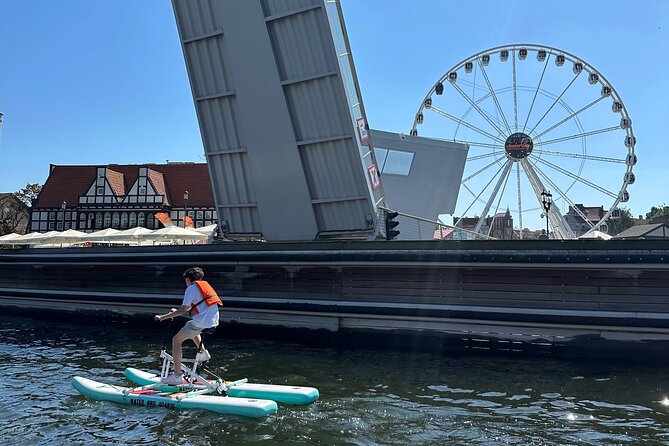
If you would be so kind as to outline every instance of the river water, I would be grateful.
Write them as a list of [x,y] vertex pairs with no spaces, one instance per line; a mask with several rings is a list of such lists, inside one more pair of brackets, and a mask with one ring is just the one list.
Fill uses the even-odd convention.
[[17,316],[0,316],[0,445],[141,444],[190,445],[301,444],[354,445],[669,445],[669,373],[662,367],[615,363],[588,363],[539,358],[511,358],[484,356],[455,356],[362,349],[318,347],[268,340],[228,338],[224,331],[207,343],[213,358],[209,368],[228,379],[248,378],[251,382],[315,386],[320,390],[320,399],[312,405],[299,407],[280,405],[278,413],[261,420],[196,411],[172,411],[162,408],[143,408],[90,400],[77,393],[70,385],[70,378],[76,374],[109,383],[127,385],[122,373],[127,366],[156,371],[158,354],[168,331],[149,321],[146,328],[121,325],[45,321]]

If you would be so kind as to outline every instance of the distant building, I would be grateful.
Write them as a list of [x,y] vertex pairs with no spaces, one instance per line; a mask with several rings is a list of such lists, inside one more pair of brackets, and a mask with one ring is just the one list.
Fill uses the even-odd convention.
[[[510,239],[514,238],[513,231],[513,218],[508,207],[506,212],[498,213],[493,217],[486,217],[478,233],[489,235],[498,239],[510,240]],[[463,217],[461,220],[454,216],[453,225],[470,231],[474,231],[479,221],[480,217]],[[460,231],[456,231],[452,234],[453,238],[456,238],[460,235],[455,235],[462,231]],[[468,238],[466,239],[476,237],[472,235],[471,237],[467,236],[461,238]]]
[[71,229],[89,232],[106,228],[126,229],[139,226],[154,229],[164,226],[154,217],[157,212],[164,212],[169,215],[175,225],[184,226],[183,217],[187,214],[192,218],[195,228],[218,223],[207,165],[203,163],[169,163],[164,164],[87,166],[73,166],[51,165],[50,173],[31,211],[30,220],[30,232]]
[[[565,220],[577,237],[587,232],[591,227],[602,219],[606,212],[603,206],[588,207],[581,204],[575,204],[575,206],[570,206],[568,212],[565,216]],[[587,222],[583,217],[579,214],[582,214],[587,218]],[[577,207],[580,213],[575,210]]]
[[26,232],[29,218],[28,207],[12,193],[0,193],[0,236],[9,233],[20,233],[22,234]]
[[669,225],[662,223],[658,223],[656,224],[649,224],[634,226],[614,236],[613,239],[652,239],[669,238]]

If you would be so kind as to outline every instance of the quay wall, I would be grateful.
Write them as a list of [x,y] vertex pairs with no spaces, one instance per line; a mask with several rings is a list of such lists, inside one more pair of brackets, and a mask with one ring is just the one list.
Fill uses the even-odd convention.
[[669,242],[642,240],[616,241],[484,241],[257,243],[145,247],[0,250],[0,306],[20,308],[34,307],[63,312],[149,316],[180,304],[184,286],[181,274],[187,266],[201,266],[225,302],[220,316],[224,322],[256,332],[266,329],[299,330],[354,342],[399,343],[417,347],[463,350],[540,351],[586,355],[656,356],[669,348]]

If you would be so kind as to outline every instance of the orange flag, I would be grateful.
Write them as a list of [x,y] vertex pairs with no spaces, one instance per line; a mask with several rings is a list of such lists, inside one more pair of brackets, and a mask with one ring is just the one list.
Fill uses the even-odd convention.
[[189,216],[188,216],[181,217],[185,223],[185,227],[194,228],[194,224],[193,219]]
[[172,226],[174,225],[171,219],[167,213],[161,212],[157,212],[159,213],[154,214],[155,218],[159,220],[166,227]]

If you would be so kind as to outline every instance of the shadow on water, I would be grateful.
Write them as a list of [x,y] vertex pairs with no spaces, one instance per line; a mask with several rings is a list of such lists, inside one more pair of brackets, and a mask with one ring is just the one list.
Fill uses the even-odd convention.
[[323,444],[387,445],[424,444],[485,445],[657,445],[669,443],[669,379],[663,368],[620,363],[476,355],[450,355],[391,349],[325,347],[314,344],[233,336],[230,327],[223,327],[206,342],[213,358],[208,367],[229,379],[247,377],[252,382],[317,386],[322,397],[315,403],[304,407],[282,405],[277,414],[261,420],[212,414],[205,412],[172,412],[160,408],[148,409],[90,400],[78,394],[69,384],[70,376],[81,375],[105,382],[127,385],[122,373],[126,366],[157,370],[160,347],[183,323],[175,323],[170,330],[150,320],[113,324],[108,322],[36,319],[14,315],[0,317],[0,353],[3,417],[14,421],[0,425],[0,439],[14,438],[16,444],[160,444],[197,445],[220,444]]

